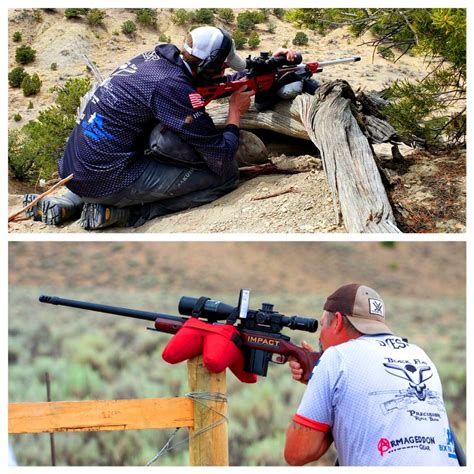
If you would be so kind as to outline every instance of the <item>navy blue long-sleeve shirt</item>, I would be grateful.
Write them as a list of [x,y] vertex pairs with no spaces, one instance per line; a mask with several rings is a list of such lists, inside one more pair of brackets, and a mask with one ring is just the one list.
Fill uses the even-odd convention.
[[158,45],[154,50],[141,54],[118,68],[98,87],[86,106],[83,115],[71,134],[59,164],[59,173],[62,178],[72,173],[75,177],[67,185],[70,190],[83,197],[104,197],[120,191],[134,182],[143,172],[148,162],[142,151],[147,147],[149,134],[158,121],[162,123],[179,135],[183,140],[197,149],[211,171],[223,177],[235,172],[234,157],[239,144],[239,128],[230,124],[222,131],[218,130],[202,105],[202,97],[197,93],[191,74],[181,58],[175,45]]

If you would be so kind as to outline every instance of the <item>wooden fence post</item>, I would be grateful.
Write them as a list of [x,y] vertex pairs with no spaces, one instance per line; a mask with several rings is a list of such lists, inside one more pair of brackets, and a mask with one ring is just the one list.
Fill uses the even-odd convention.
[[[194,408],[194,428],[190,428],[189,453],[189,466],[228,466],[228,431],[227,420],[223,417],[227,415],[227,400],[202,399],[196,394]],[[203,363],[202,355],[188,360],[188,384],[190,393],[211,392],[226,395],[226,371],[217,374],[209,372]],[[194,434],[214,424],[218,424],[196,436]]]

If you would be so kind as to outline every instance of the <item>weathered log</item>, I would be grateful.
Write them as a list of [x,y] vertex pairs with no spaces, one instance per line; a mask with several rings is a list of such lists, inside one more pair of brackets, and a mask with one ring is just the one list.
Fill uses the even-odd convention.
[[341,213],[346,229],[350,232],[399,232],[388,198],[375,162],[372,148],[367,138],[362,131],[351,107],[355,98],[352,90],[346,81],[339,80],[322,85],[315,98],[306,94],[297,97],[294,102],[300,107],[300,116],[311,139],[320,151],[324,168],[332,194],[334,206],[337,218]]
[[[273,110],[269,110],[262,112],[258,112],[253,106],[241,118],[240,123],[241,129],[252,129],[256,130],[261,129],[271,130],[278,133],[289,136],[309,140],[308,134],[301,120],[298,107],[291,101],[282,101],[275,106]],[[225,126],[227,120],[228,112],[227,108],[215,103],[211,103],[206,109],[211,116],[216,126],[221,128]]]
[[[392,141],[395,135],[392,127],[377,117],[368,118],[357,111],[355,94],[346,81],[339,80],[323,84],[314,96],[306,94],[301,95],[291,102],[280,102],[272,111],[258,112],[253,108],[241,118],[241,127],[249,129],[269,129],[289,136],[310,139],[320,151],[324,168],[332,195],[336,219],[339,224],[341,215],[348,232],[358,232],[393,233],[400,232],[398,228],[374,158],[374,154],[369,140],[379,143]],[[217,126],[224,126],[227,116],[227,109],[212,107],[207,109]]]

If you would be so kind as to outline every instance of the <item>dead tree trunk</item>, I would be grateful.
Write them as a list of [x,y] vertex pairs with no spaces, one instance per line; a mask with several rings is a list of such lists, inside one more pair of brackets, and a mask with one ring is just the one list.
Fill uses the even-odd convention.
[[[249,129],[269,129],[283,134],[312,140],[320,151],[324,168],[332,195],[336,219],[339,224],[341,215],[347,232],[362,233],[399,233],[396,222],[374,158],[373,150],[369,142],[369,138],[379,143],[390,140],[393,130],[390,125],[377,118],[368,120],[356,111],[354,93],[346,81],[339,80],[322,84],[315,96],[304,94],[297,97],[292,103],[284,102],[277,105],[274,110],[259,113],[252,109],[241,118],[241,127]],[[220,107],[208,110],[217,125],[224,125],[228,111]]]
[[298,97],[294,100],[299,105],[301,119],[311,139],[320,151],[324,168],[332,194],[335,211],[338,217],[341,213],[346,229],[350,232],[377,232],[389,233],[399,232],[387,195],[374,159],[373,150],[366,136],[361,129],[362,122],[357,120],[352,108],[355,101],[354,93],[347,82],[339,80],[322,85],[316,97],[304,95]]

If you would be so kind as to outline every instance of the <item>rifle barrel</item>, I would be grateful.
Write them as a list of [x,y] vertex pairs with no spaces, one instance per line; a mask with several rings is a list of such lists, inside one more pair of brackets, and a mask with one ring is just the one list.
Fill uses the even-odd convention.
[[353,62],[357,62],[361,60],[361,57],[348,57],[346,58],[341,58],[332,60],[322,61],[319,62],[319,67],[323,67],[333,65],[346,63]]
[[111,314],[128,317],[136,319],[146,320],[154,322],[157,318],[163,318],[182,322],[187,319],[162,313],[151,312],[107,305],[100,304],[76,300],[67,299],[54,296],[42,295],[38,298],[41,303],[45,303],[70,307],[99,312]]

